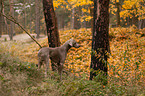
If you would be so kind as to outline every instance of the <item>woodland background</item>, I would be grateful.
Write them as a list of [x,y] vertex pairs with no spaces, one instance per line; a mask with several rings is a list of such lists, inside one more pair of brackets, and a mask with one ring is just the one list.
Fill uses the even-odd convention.
[[[36,66],[37,62],[37,55],[39,47],[36,43],[32,41],[30,37],[26,35],[24,31],[17,25],[11,22],[1,15],[0,16],[0,58],[0,95],[14,95],[12,96],[21,95],[35,95],[66,96],[83,96],[81,95],[89,96],[93,95],[98,96],[102,95],[103,96],[123,95],[126,96],[144,96],[145,94],[145,50],[145,0],[110,0],[109,9],[110,20],[109,25],[109,38],[111,54],[109,54],[108,65],[108,84],[105,86],[100,83],[97,79],[99,76],[94,80],[88,80],[89,76],[90,69],[91,55],[92,31],[92,22],[93,2],[90,0],[53,0],[53,4],[55,9],[60,37],[61,45],[70,38],[74,38],[77,42],[83,46],[78,49],[72,48],[69,53],[65,62],[65,69],[70,75],[63,74],[63,81],[61,82],[58,81],[59,76],[56,72],[50,71],[49,78],[44,78],[43,69],[38,71]],[[43,47],[48,45],[46,34],[46,27],[43,14],[43,8],[41,0],[3,0],[3,10],[0,11],[10,18],[14,19],[26,29],[32,36],[37,38],[37,40]]]
[[[93,4],[91,0],[54,0],[53,3],[55,9],[56,17],[57,15],[58,27],[60,29],[72,29],[87,28],[91,28],[92,24],[91,22],[93,11]],[[4,13],[7,15],[13,16],[16,20],[18,22],[26,28],[30,33],[34,33],[41,34],[39,33],[46,34],[46,31],[43,10],[42,1],[40,0],[5,0],[4,3]],[[110,28],[119,26],[122,27],[128,27],[133,25],[137,28],[142,30],[145,26],[145,8],[144,1],[142,0],[110,0],[110,10],[109,8],[110,16],[110,21],[109,26],[112,27]],[[11,31],[15,31],[12,33],[16,34],[19,34],[23,32],[19,27],[7,20],[2,16],[0,16],[0,21],[1,29],[0,34],[4,34],[11,33]]]

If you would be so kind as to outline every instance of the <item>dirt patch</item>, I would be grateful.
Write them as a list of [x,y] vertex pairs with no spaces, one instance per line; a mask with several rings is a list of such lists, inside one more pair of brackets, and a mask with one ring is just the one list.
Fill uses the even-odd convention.
[[[13,40],[20,41],[24,41],[22,42],[29,40],[31,40],[30,36],[26,34],[18,34],[20,35],[15,35],[13,38]],[[10,40],[9,35],[2,35],[2,37],[0,39],[2,41],[9,41]],[[46,38],[46,36],[44,35],[40,35],[40,38]],[[31,37],[32,35],[35,39],[36,35],[37,34],[31,34]]]

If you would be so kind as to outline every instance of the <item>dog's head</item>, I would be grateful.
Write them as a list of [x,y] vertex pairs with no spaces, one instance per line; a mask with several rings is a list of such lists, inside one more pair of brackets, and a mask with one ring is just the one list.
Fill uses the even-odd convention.
[[69,45],[72,47],[79,48],[80,46],[75,40],[71,39],[69,41]]

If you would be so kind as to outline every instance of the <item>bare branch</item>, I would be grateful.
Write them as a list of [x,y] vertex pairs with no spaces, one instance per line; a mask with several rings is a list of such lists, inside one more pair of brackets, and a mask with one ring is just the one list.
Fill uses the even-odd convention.
[[[11,18],[8,17],[5,15],[4,14],[0,13],[3,16],[7,19],[15,23],[16,24],[21,28],[21,29],[26,32],[26,34],[28,34],[34,42],[36,42],[39,45],[40,48],[42,48],[42,46],[30,35],[30,33],[25,30],[11,15]],[[11,18],[12,18],[12,19]]]

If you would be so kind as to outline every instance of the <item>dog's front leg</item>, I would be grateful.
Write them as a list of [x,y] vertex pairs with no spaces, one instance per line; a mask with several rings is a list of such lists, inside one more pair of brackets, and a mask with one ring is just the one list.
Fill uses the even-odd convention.
[[40,69],[43,62],[39,57],[38,64],[38,69]]

